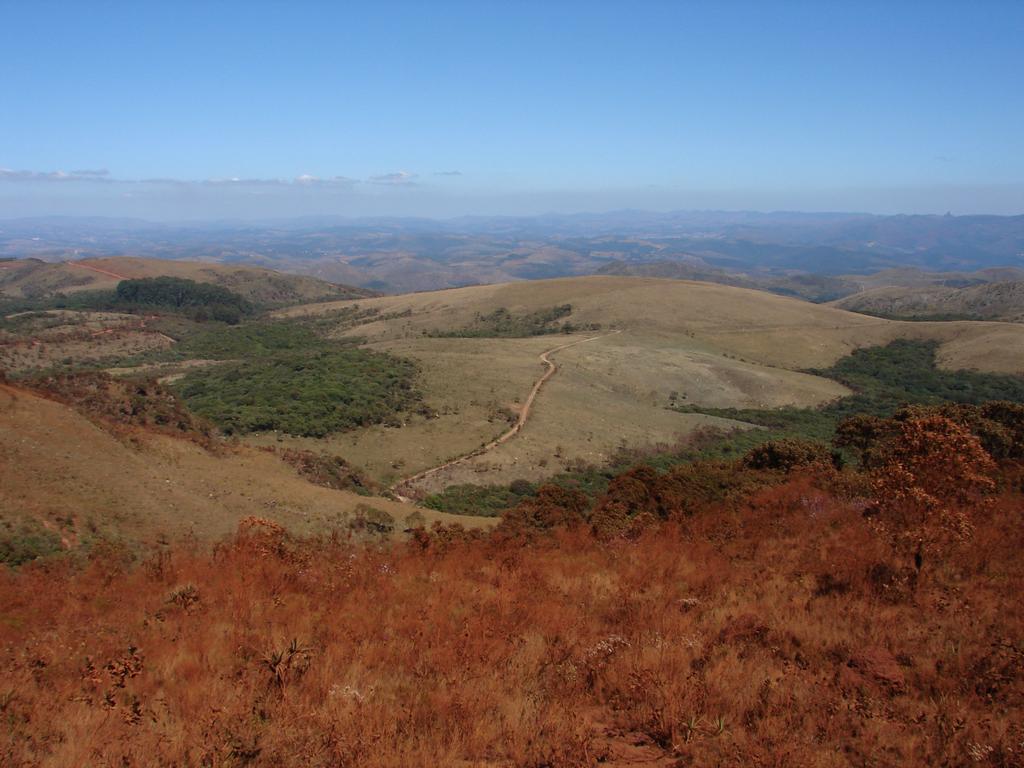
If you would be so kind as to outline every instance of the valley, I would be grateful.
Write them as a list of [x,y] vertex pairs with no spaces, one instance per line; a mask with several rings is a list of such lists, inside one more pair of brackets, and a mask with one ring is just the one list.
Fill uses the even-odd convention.
[[[764,428],[755,414],[826,407],[853,394],[849,386],[819,373],[857,349],[879,348],[896,340],[934,344],[936,364],[946,371],[967,369],[993,375],[1024,372],[1024,326],[1001,321],[900,322],[742,287],[666,278],[598,276],[517,282],[382,297],[244,267],[226,272],[217,267],[174,262],[159,279],[201,301],[240,302],[241,315],[226,322],[206,317],[197,307],[116,304],[96,286],[160,285],[132,275],[159,273],[160,262],[110,258],[76,267],[92,281],[64,297],[35,298],[44,304],[9,314],[0,328],[0,358],[7,371],[5,419],[5,503],[12,520],[72,520],[68,540],[79,539],[90,526],[133,543],[188,534],[211,541],[231,531],[246,509],[263,508],[290,529],[313,534],[348,528],[369,509],[390,517],[389,535],[401,536],[408,515],[475,527],[489,524],[490,509],[447,516],[424,501],[509,487],[533,488],[554,477],[586,476],[627,456],[683,453],[715,436],[750,434],[742,443],[755,444]],[[144,405],[125,405],[132,382],[154,381],[220,436],[196,441],[191,431],[154,433]],[[301,457],[302,466],[341,467],[353,480],[328,488],[311,485],[280,457]],[[83,402],[60,392],[94,391],[76,383],[90,370],[129,387]],[[209,279],[216,288],[204,294],[185,275]],[[78,309],[54,308],[68,300]]]

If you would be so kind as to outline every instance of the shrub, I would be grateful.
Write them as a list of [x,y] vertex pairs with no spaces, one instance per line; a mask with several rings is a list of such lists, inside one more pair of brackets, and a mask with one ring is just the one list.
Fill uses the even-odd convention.
[[394,517],[389,513],[367,504],[360,503],[356,506],[354,517],[350,524],[351,530],[362,532],[364,531],[374,535],[387,536],[393,532],[395,523]]
[[641,466],[629,470],[612,479],[605,494],[598,502],[595,514],[603,518],[621,520],[643,513],[648,513],[662,518],[667,517],[669,510],[665,508],[665,504],[659,492],[661,484],[658,472],[649,467]]
[[545,485],[538,488],[535,496],[523,500],[504,516],[499,527],[506,532],[524,532],[549,530],[556,527],[576,525],[584,521],[590,504],[589,498],[582,492],[553,485]]
[[171,390],[152,379],[122,379],[103,372],[73,372],[38,377],[25,382],[33,389],[49,397],[65,403],[93,418],[110,425],[141,427],[190,437],[207,447],[211,446],[212,426],[188,411]]
[[303,478],[316,485],[337,490],[348,490],[365,495],[370,494],[373,483],[364,475],[346,462],[342,457],[298,449],[285,448],[273,451],[287,463],[294,467]]
[[405,530],[411,530],[425,527],[426,523],[426,519],[422,512],[417,510],[406,515],[404,522]]
[[994,463],[982,446],[980,440],[965,428],[940,415],[919,415],[899,421],[894,435],[881,446],[877,469],[873,470],[875,505],[871,521],[891,542],[897,550],[913,558],[916,569],[921,569],[925,556],[934,554],[950,542],[961,541],[969,537],[973,529],[972,512],[981,504],[983,496],[994,491]]
[[56,554],[62,551],[62,542],[58,534],[46,528],[36,520],[25,520],[20,522],[4,521],[0,527],[0,563],[13,567],[41,558]]
[[811,465],[818,465],[822,467],[833,466],[838,460],[829,450],[827,446],[817,442],[795,439],[781,439],[768,441],[750,450],[742,459],[742,465],[752,469],[775,470],[786,472]]
[[456,514],[490,517],[498,516],[534,493],[533,485],[525,481],[517,480],[507,486],[493,485],[480,486],[472,484],[459,484],[446,487],[441,493],[428,495],[423,501],[423,505],[431,509]]

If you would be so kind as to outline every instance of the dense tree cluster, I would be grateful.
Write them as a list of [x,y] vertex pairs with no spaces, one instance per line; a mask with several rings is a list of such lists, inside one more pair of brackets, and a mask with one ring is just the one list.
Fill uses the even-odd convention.
[[198,320],[216,320],[233,324],[254,311],[253,306],[241,296],[221,286],[175,277],[161,276],[160,277],[122,280],[115,289],[117,304],[133,307],[150,307],[184,313]]
[[185,335],[179,343],[153,358],[166,361],[197,359],[224,361],[216,366],[190,369],[173,387],[190,409],[213,422],[228,434],[276,430],[296,435],[321,437],[331,433],[379,423],[400,424],[406,412],[431,413],[414,384],[418,368],[413,361],[357,347],[354,339],[336,340],[317,334],[318,326],[300,321],[259,319],[233,327],[203,325]]
[[305,354],[286,354],[266,359],[254,359],[196,370],[179,382],[178,392],[193,411],[217,424],[228,434],[275,430],[301,436],[321,437],[331,433],[380,423],[401,424],[400,414],[421,405],[421,397],[412,384],[417,368],[413,362],[369,350],[340,348]]
[[50,309],[66,309],[86,311],[144,312],[184,316],[200,322],[213,320],[235,325],[255,312],[255,307],[242,296],[221,286],[176,277],[163,276],[159,277],[122,280],[113,290],[85,290],[38,299],[1,302],[4,314],[14,311],[42,311]]

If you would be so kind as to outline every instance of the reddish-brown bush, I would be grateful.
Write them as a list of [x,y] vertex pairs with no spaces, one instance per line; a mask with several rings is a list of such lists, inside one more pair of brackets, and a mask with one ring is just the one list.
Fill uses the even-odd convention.
[[548,530],[561,526],[572,526],[583,522],[590,504],[588,497],[580,491],[565,488],[555,485],[544,485],[539,488],[534,496],[525,499],[505,514],[499,527],[502,534],[517,534]]
[[920,570],[924,558],[952,542],[962,541],[972,534],[975,513],[984,503],[984,496],[994,490],[995,463],[982,446],[980,439],[963,427],[941,415],[919,415],[899,421],[894,434],[879,450],[873,475],[876,504],[872,521],[891,541],[896,548],[914,559],[916,569]]
[[787,472],[800,468],[816,465],[824,469],[832,467],[836,459],[824,444],[812,441],[793,439],[769,440],[750,450],[742,459],[743,466],[753,469],[776,470]]

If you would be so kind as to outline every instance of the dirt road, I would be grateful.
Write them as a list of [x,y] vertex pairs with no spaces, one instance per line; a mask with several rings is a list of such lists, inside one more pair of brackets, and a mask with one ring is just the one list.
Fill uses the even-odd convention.
[[97,267],[74,261],[65,262],[70,266],[78,267],[121,280],[130,279],[122,275]]
[[457,458],[407,477],[391,486],[390,491],[397,500],[407,503],[415,502],[401,491],[410,491],[410,487],[413,483],[488,452],[510,440],[520,432],[528,421],[535,400],[544,384],[559,370],[549,356],[567,348],[610,336],[622,332],[617,330],[610,333],[578,340],[557,346],[541,353],[538,358],[546,367],[545,371],[534,384],[526,400],[521,408],[515,424],[508,430],[492,441]]

